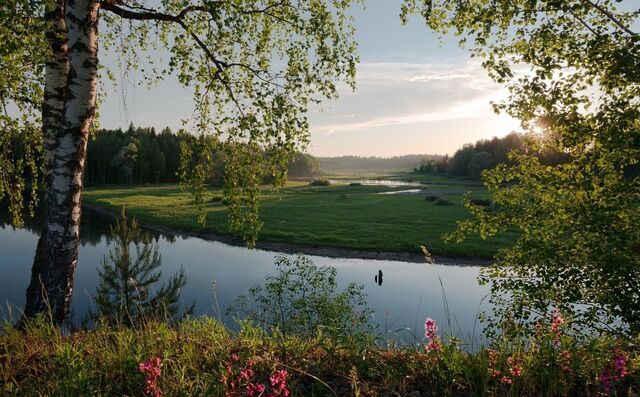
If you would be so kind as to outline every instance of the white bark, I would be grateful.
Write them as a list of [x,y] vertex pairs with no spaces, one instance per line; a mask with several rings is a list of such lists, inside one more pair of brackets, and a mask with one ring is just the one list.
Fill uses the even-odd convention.
[[52,171],[55,154],[56,136],[62,125],[65,92],[69,68],[66,26],[64,11],[64,0],[56,0],[54,7],[47,10],[45,17],[51,22],[51,29],[46,32],[47,41],[52,52],[52,56],[46,64],[45,71],[45,85],[43,109],[42,115],[43,121],[44,151],[44,170],[47,189],[50,184],[50,178]]
[[68,313],[73,292],[73,281],[77,261],[84,169],[87,143],[94,116],[97,93],[98,51],[98,21],[100,4],[98,0],[66,0],[66,21],[68,32],[69,58],[69,69],[64,92],[65,103],[62,120],[62,127],[57,132],[53,159],[50,189],[46,203],[45,225],[32,271],[31,283],[27,291],[26,317],[32,317],[41,312],[50,312],[51,318],[58,324],[62,322]]

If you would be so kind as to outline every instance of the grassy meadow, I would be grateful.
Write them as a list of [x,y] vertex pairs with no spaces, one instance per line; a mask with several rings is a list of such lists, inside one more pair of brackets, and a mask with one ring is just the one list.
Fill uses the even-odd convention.
[[[446,181],[434,180],[432,184],[415,187],[355,186],[337,183],[329,186],[309,186],[308,182],[291,182],[277,191],[265,187],[260,204],[260,217],[264,224],[259,236],[259,240],[309,245],[392,252],[419,252],[422,244],[435,255],[477,258],[489,258],[501,247],[513,240],[514,234],[509,234],[485,241],[475,236],[460,244],[445,243],[440,236],[455,229],[456,222],[470,216],[463,204],[463,194],[470,191],[475,198],[488,198],[487,192],[482,187],[469,181]],[[84,198],[87,202],[100,205],[118,212],[122,207],[142,221],[178,229],[220,234],[228,233],[227,210],[221,201],[222,192],[214,188],[209,191],[206,209],[206,226],[201,226],[196,219],[196,210],[191,197],[176,185],[150,185],[146,186],[103,186],[86,189]],[[409,189],[421,189],[420,194],[381,195],[377,193]],[[424,200],[427,195],[437,196],[449,204]],[[403,179],[402,174],[396,174],[396,178]]]

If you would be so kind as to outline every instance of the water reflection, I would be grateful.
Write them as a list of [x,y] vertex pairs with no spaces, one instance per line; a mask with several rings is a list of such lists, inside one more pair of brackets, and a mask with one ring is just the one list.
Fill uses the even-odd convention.
[[378,286],[382,286],[383,280],[383,274],[382,270],[378,270],[378,272],[375,276],[374,279]]
[[395,180],[373,179],[331,179],[328,181],[332,184],[356,184],[368,186],[386,186],[390,187],[403,186],[419,186],[424,185],[420,182],[404,180]]
[[[120,217],[111,228],[110,235],[112,243],[109,253],[104,257],[98,270],[99,286],[92,300],[95,305],[87,314],[87,321],[92,322],[98,321],[113,326],[122,325],[131,326],[154,320],[173,321],[179,320],[178,314],[180,310],[179,300],[181,289],[185,286],[187,279],[183,268],[169,278],[168,284],[159,283],[162,273],[159,269],[162,263],[162,259],[157,241],[153,241],[149,233],[140,229],[135,219],[128,220],[123,209]],[[196,303],[189,307],[185,307],[180,316],[192,314]]]
[[[417,329],[417,335],[425,317],[432,317],[442,324],[452,323],[451,331],[467,339],[477,328],[476,319],[482,299],[488,292],[488,286],[479,286],[476,279],[480,268],[469,266],[462,267],[390,261],[317,257],[309,256],[317,266],[332,266],[338,269],[338,288],[345,288],[351,281],[363,285],[368,305],[373,311],[373,321],[380,326],[381,331],[393,331],[406,328]],[[233,326],[235,320],[221,316],[237,297],[253,286],[263,284],[266,276],[273,273],[276,253],[233,246],[197,238],[162,234],[149,231],[162,257],[162,275],[158,282],[169,283],[171,274],[178,272],[183,265],[187,282],[181,290],[179,301],[180,307],[196,301],[195,314],[205,314],[217,316],[229,326]],[[40,228],[33,222],[28,222],[24,229],[15,229],[10,226],[7,214],[0,210],[0,306],[8,302],[19,309],[23,303]],[[80,248],[72,310],[75,322],[80,322],[82,316],[95,306],[92,298],[100,284],[98,268],[113,244],[109,229],[114,219],[86,209],[83,213]],[[402,331],[398,338],[412,338],[411,333]],[[371,274],[379,269],[375,284],[371,282]],[[446,293],[447,305],[443,304]]]

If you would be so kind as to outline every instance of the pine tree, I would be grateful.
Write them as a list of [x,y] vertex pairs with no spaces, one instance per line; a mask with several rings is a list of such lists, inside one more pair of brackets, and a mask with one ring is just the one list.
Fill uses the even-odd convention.
[[[156,290],[154,287],[162,277],[162,273],[158,270],[162,262],[158,247],[149,234],[140,229],[135,218],[128,222],[123,208],[120,218],[112,228],[113,246],[108,256],[104,257],[98,272],[101,281],[94,299],[96,307],[88,313],[88,319],[97,322],[101,322],[114,326],[135,326],[147,321],[176,320],[179,310],[178,302],[181,290],[186,282],[186,277],[183,269],[171,277],[167,284],[161,284]],[[184,310],[185,315],[193,312],[194,304]],[[132,258],[132,248],[135,252],[135,258]]]

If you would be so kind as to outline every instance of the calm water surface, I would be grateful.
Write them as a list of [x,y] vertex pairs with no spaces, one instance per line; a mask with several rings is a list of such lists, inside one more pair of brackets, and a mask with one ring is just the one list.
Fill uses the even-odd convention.
[[414,181],[375,179],[329,179],[328,181],[332,184],[346,184],[357,183],[366,186],[386,186],[390,187],[405,186],[423,186],[424,184]]
[[[488,286],[479,286],[476,279],[480,268],[469,266],[431,265],[389,261],[327,258],[309,256],[315,264],[337,267],[339,285],[344,288],[350,281],[364,285],[369,307],[374,311],[372,320],[380,326],[380,331],[390,333],[406,327],[410,329],[394,332],[393,338],[410,341],[415,328],[420,335],[424,318],[428,316],[437,320],[442,330],[449,330],[466,339],[479,340],[481,326],[475,321],[479,310],[486,310],[488,306],[482,302],[488,291]],[[236,297],[255,285],[262,283],[266,275],[273,271],[276,253],[233,246],[192,237],[155,234],[163,260],[161,269],[165,280],[183,265],[188,279],[181,295],[187,305],[196,300],[196,314],[216,315],[216,299],[222,314]],[[18,309],[22,307],[38,236],[38,228],[13,229],[5,217],[0,217],[0,302],[5,313],[7,304]],[[79,321],[88,307],[98,283],[97,268],[110,247],[109,229],[111,219],[84,209],[72,312],[75,321]],[[384,274],[382,286],[373,279],[380,269]],[[233,326],[233,319],[226,319],[228,325]],[[214,299],[214,281],[216,285]]]

